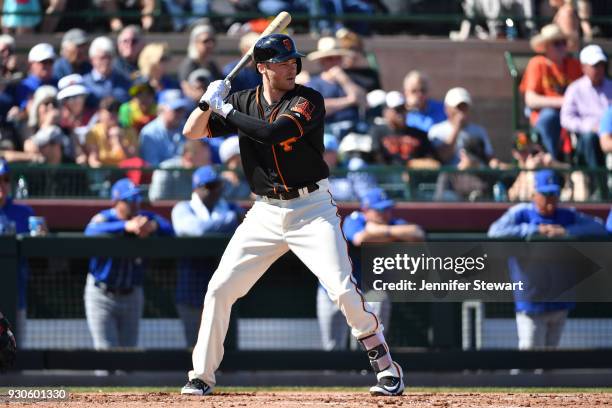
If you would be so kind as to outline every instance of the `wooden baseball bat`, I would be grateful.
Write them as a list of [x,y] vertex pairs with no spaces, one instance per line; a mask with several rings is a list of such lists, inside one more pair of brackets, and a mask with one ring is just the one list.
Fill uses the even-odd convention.
[[[261,34],[257,40],[270,34],[281,31],[289,25],[291,21],[291,16],[287,11],[282,11],[275,17]],[[243,56],[237,64],[225,78],[223,82],[230,81],[237,75],[239,71],[247,65],[252,57],[254,44]],[[205,101],[201,103],[203,110],[208,110],[208,105]]]

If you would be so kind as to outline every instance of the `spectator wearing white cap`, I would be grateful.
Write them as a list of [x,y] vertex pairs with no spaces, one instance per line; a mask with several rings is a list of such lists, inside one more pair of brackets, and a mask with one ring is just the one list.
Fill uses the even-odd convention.
[[29,75],[21,81],[16,90],[16,101],[22,109],[25,109],[27,102],[36,90],[43,85],[51,85],[55,86],[56,82],[53,77],[53,64],[56,57],[55,51],[51,45],[47,43],[39,43],[31,48],[28,54],[29,71]]
[[612,102],[612,81],[606,78],[607,57],[600,46],[592,44],[584,47],[580,53],[580,61],[582,66],[583,76],[569,85],[565,93],[561,110],[561,125],[569,131],[575,133],[577,137],[577,144],[574,159],[575,165],[585,165],[592,169],[601,168],[606,164],[599,142],[599,127],[605,111]]
[[223,197],[229,200],[244,200],[251,197],[251,191],[249,186],[245,179],[240,152],[239,137],[234,135],[229,137],[223,141],[219,148],[219,155],[222,162],[226,169],[220,175],[224,182]]
[[405,119],[407,112],[405,105],[405,99],[403,94],[397,91],[391,91],[386,94],[384,104],[382,120],[378,120],[371,129],[370,132],[374,139],[374,143],[378,146],[377,151],[381,152],[381,160],[387,164],[396,164],[405,165],[414,160],[427,158],[435,160],[436,154],[427,136],[427,132],[415,127],[406,125]]
[[89,123],[95,111],[85,106],[86,97],[90,93],[83,84],[83,79],[81,75],[77,74],[71,74],[60,79],[58,83],[59,91],[57,95],[57,99],[60,105],[60,114],[59,125],[72,141],[74,148],[73,155],[77,164],[83,164],[87,161],[87,156],[84,152],[85,136],[89,129]]
[[168,200],[184,200],[190,198],[192,191],[192,172],[197,168],[211,164],[211,152],[210,147],[206,141],[201,139],[186,140],[181,155],[170,158],[160,163],[159,168],[153,172],[151,183],[149,189],[149,201]]
[[153,166],[158,166],[162,161],[181,154],[186,140],[182,133],[183,126],[186,116],[186,112],[191,106],[191,102],[184,97],[179,89],[170,89],[160,93],[158,105],[158,117],[143,127],[140,133],[140,157]]
[[92,65],[89,61],[87,51],[87,45],[89,41],[86,33],[77,27],[67,31],[62,38],[60,56],[54,63],[53,68],[53,75],[58,80],[68,75],[75,73],[82,75],[89,73],[92,69]]
[[76,152],[75,141],[68,137],[60,127],[60,116],[61,114],[57,97],[58,93],[56,87],[45,85],[37,89],[33,97],[29,108],[26,134],[31,135],[24,143],[24,151],[34,154],[41,152],[33,136],[39,134],[41,130],[51,127],[57,127],[61,132],[61,139],[59,145],[62,151],[62,158],[73,163]]
[[91,71],[83,77],[85,86],[89,89],[90,93],[87,100],[87,105],[91,107],[97,107],[101,99],[106,96],[112,96],[122,103],[129,99],[128,91],[131,84],[129,80],[113,68],[112,63],[115,52],[113,42],[107,37],[102,36],[94,39],[89,48],[89,57],[93,67]]
[[449,90],[446,95],[444,101],[446,114],[448,119],[431,127],[428,133],[428,136],[434,147],[442,164],[444,165],[457,166],[460,160],[459,153],[468,139],[474,138],[482,140],[484,147],[484,153],[488,162],[491,167],[497,167],[499,163],[493,156],[493,149],[486,131],[483,127],[470,122],[470,110],[473,104],[472,99],[469,93],[465,88],[457,87]]

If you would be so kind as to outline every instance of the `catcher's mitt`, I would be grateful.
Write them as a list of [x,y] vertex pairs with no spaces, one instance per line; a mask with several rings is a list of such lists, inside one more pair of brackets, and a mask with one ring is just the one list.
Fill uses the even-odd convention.
[[16,342],[13,334],[10,328],[10,324],[7,319],[0,314],[0,336],[0,370],[12,367],[15,361],[16,355]]

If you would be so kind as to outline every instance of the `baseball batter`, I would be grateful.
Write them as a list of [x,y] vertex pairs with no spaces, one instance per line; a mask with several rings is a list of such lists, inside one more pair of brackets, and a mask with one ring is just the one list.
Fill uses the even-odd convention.
[[392,359],[382,332],[382,326],[357,288],[335,204],[328,190],[328,168],[323,159],[323,142],[325,109],[322,96],[313,89],[295,84],[295,78],[301,69],[301,56],[290,36],[274,34],[261,38],[255,45],[253,55],[257,70],[262,75],[263,86],[235,93],[228,98],[229,84],[223,80],[211,83],[185,125],[184,134],[189,138],[213,137],[238,132],[243,165],[248,182],[257,199],[229,243],[209,284],[204,303],[201,323],[192,358],[194,368],[189,373],[189,381],[182,389],[182,394],[206,395],[211,393],[215,384],[215,371],[219,367],[224,351],[223,345],[229,323],[231,307],[237,299],[244,296],[275,260],[290,250],[315,274],[331,298],[344,314],[353,334],[365,348],[379,382],[369,390],[374,395],[401,395],[404,389],[402,370]]

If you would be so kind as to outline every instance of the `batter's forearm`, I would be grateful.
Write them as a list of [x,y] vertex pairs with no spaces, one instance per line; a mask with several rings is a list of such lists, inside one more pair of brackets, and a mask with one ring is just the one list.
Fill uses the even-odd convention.
[[212,111],[210,109],[206,111],[196,108],[192,112],[189,116],[184,126],[183,130],[183,134],[186,138],[191,139],[198,139],[209,136],[208,131],[208,124],[210,117]]
[[252,117],[234,109],[226,118],[228,122],[246,134],[250,138],[258,142],[268,145],[272,145],[277,144],[289,139],[302,136],[299,129],[292,119],[282,116],[273,122],[269,123],[263,120]]

